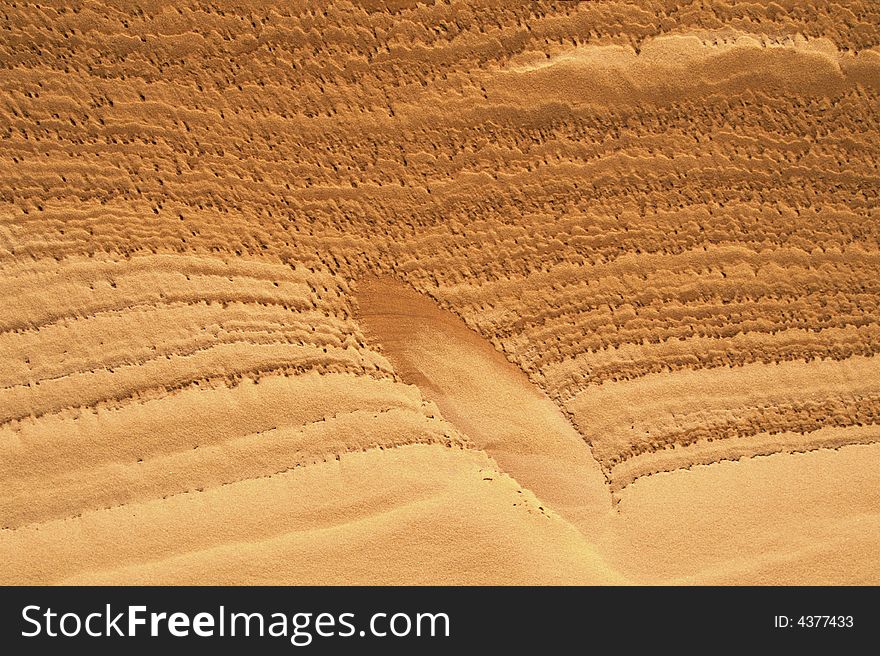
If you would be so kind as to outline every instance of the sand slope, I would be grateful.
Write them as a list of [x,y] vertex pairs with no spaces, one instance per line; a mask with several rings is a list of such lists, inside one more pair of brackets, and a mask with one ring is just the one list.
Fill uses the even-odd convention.
[[6,5],[0,13],[0,548],[3,582],[417,582],[880,583],[877,446],[880,441],[880,111],[880,4],[865,0],[840,3],[433,2],[342,0],[335,2],[149,4],[136,10],[115,3]]
[[605,479],[583,438],[572,428],[557,406],[527,379],[523,372],[508,362],[482,338],[468,329],[457,317],[436,307],[431,301],[390,278],[361,280],[358,291],[358,319],[370,341],[379,345],[403,380],[419,387],[424,396],[437,404],[444,417],[497,462],[505,471],[589,535],[597,522],[607,521],[611,502]]
[[522,583],[598,583],[621,582],[575,529],[539,508],[539,501],[496,470],[486,456],[473,452],[421,444],[388,451],[373,450],[263,478],[254,478],[193,494],[178,494],[159,500],[86,513],[74,520],[58,520],[5,533],[0,545],[4,560],[3,583],[89,583],[340,584],[355,581],[366,583],[488,583],[500,580]]
[[603,552],[611,556],[613,564],[638,581],[695,584],[740,584],[752,582],[787,585],[814,584],[877,584],[876,551],[880,529],[880,445],[847,445],[836,450],[825,449],[799,454],[781,454],[726,462],[643,478],[622,492],[617,515]]

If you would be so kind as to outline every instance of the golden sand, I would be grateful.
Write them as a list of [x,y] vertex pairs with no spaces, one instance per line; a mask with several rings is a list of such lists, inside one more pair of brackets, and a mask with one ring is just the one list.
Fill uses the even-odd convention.
[[0,161],[0,583],[725,583],[880,583],[880,55],[880,5],[866,0],[841,3],[625,2],[356,2],[146,4],[138,9],[117,3],[6,3],[0,12]]

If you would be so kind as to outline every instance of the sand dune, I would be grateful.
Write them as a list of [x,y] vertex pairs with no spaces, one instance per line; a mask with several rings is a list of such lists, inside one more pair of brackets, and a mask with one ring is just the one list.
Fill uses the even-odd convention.
[[880,5],[874,2],[820,3],[436,2],[358,1],[125,7],[114,3],[6,5],[0,13],[0,308],[0,575],[3,583],[878,583],[880,538],[880,203]]

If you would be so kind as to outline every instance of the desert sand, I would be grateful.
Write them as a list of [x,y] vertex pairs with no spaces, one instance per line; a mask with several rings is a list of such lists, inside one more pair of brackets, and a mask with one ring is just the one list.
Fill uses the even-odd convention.
[[880,584],[880,4],[867,0],[838,3],[386,1],[255,3],[60,3],[4,3],[0,16],[0,584],[664,584]]

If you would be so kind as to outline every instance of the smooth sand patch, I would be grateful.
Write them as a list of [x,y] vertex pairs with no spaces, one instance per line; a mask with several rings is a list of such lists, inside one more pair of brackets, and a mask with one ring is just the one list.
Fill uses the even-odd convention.
[[717,463],[643,477],[622,491],[615,518],[601,549],[611,563],[636,581],[663,583],[718,584],[872,584],[880,578],[880,484],[880,444],[852,445],[797,454],[784,453]]
[[610,512],[611,498],[602,473],[587,444],[569,423],[558,407],[517,368],[453,314],[440,308],[429,298],[388,277],[366,279],[360,283],[358,293],[359,319],[369,340],[390,360],[403,380],[418,387],[426,398],[436,403],[447,420],[496,460],[503,469],[555,510],[589,534],[592,525]]
[[190,494],[182,494],[84,514],[78,517],[0,532],[0,557],[6,565],[0,571],[1,583],[134,584],[499,584],[593,584],[626,582],[614,573],[574,527],[540,508],[541,502],[498,469],[483,453],[438,445],[411,445],[383,451],[376,449],[266,477],[246,480]]

